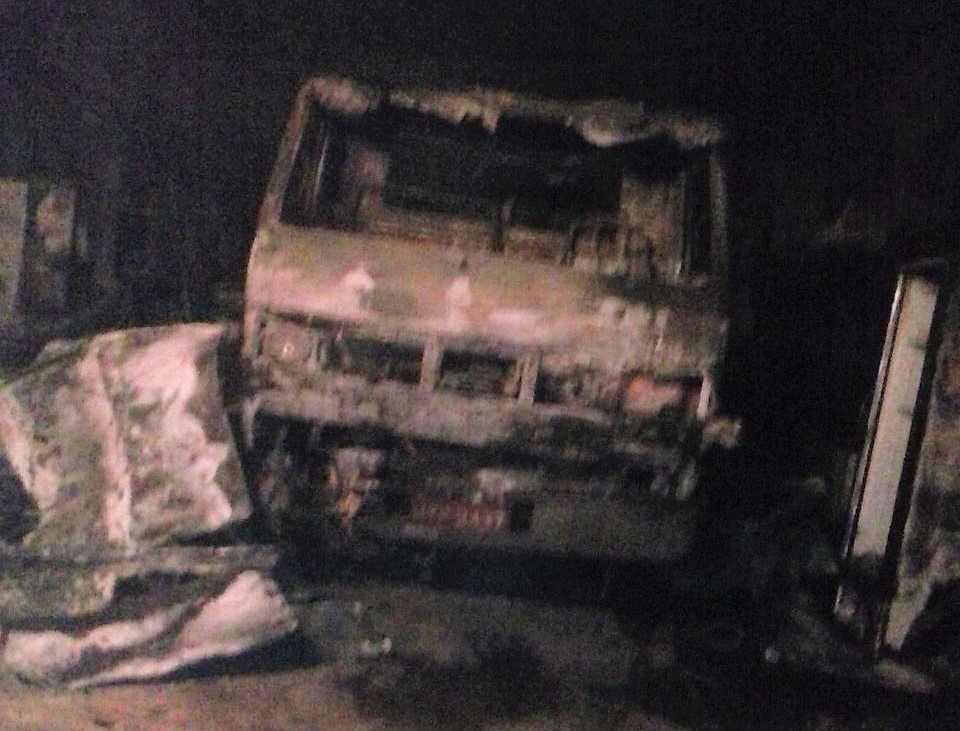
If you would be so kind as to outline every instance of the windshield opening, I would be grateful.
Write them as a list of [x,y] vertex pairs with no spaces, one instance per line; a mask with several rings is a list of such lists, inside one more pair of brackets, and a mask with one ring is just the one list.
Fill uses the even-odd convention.
[[686,153],[661,139],[602,148],[589,144],[570,126],[503,114],[494,133],[470,119],[457,124],[411,110],[383,107],[356,117],[340,115],[315,104],[305,123],[284,198],[281,219],[294,225],[361,231],[472,249],[482,249],[521,259],[550,262],[607,274],[670,281],[705,273],[709,270],[710,214],[706,153]]

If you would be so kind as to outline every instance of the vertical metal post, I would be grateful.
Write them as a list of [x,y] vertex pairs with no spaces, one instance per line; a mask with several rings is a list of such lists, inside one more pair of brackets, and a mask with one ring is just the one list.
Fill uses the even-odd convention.
[[425,344],[421,365],[421,375],[419,383],[419,388],[424,391],[433,391],[436,387],[439,376],[442,360],[443,350],[438,339],[431,337]]
[[890,601],[896,593],[896,578],[906,521],[912,500],[919,453],[925,428],[944,300],[941,290],[942,268],[926,266],[902,273],[898,281],[877,378],[864,446],[856,471],[842,551],[846,574],[838,589],[834,610],[840,620],[854,623],[877,652],[884,644]]
[[727,177],[724,160],[720,152],[715,149],[710,152],[708,165],[710,209],[710,261],[713,281],[723,288],[721,292],[725,298],[728,294],[726,288],[729,264],[727,200]]

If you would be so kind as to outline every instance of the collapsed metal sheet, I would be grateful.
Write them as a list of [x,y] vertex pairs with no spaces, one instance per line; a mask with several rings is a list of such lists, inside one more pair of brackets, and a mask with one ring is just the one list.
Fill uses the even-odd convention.
[[0,539],[0,622],[4,627],[0,658],[9,669],[32,681],[80,685],[159,676],[205,658],[235,654],[291,632],[297,620],[269,573],[277,559],[274,550],[260,546],[202,547],[182,544],[221,531],[248,518],[251,506],[231,429],[221,402],[217,356],[223,333],[221,326],[194,324],[110,333],[47,349],[27,371],[0,388]]
[[181,325],[170,327],[113,332],[46,351],[25,374],[0,389],[0,446],[23,487],[39,508],[40,524],[23,538],[24,547],[44,554],[75,557],[108,551],[132,553],[140,549],[214,532],[248,518],[251,508],[238,456],[220,400],[216,353],[223,329],[215,325]]
[[281,637],[296,628],[296,620],[274,581],[253,570],[239,572],[228,579],[204,577],[189,584],[185,591],[183,580],[155,582],[137,600],[136,608],[131,615],[113,616],[93,626],[40,629],[14,629],[8,633],[3,651],[3,662],[21,677],[36,682],[65,682],[74,687],[162,676],[187,665],[213,657],[235,655],[262,643]]

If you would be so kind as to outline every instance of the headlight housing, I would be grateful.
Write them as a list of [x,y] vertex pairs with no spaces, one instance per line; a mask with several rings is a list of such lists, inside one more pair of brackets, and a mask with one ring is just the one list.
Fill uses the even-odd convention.
[[264,355],[276,363],[283,365],[301,365],[307,362],[314,355],[316,346],[316,335],[309,329],[296,323],[271,317],[263,326],[261,337],[261,350]]

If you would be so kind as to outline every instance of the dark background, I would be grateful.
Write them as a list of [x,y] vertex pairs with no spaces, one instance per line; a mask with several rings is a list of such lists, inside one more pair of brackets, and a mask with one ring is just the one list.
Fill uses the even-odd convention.
[[447,0],[265,1],[6,0],[0,4],[0,175],[71,180],[79,187],[92,244],[105,270],[139,283],[141,297],[169,295],[189,276],[204,291],[223,281],[240,282],[258,202],[297,82],[314,71],[331,71],[374,82],[449,86],[497,86],[561,97],[614,96],[717,115],[731,131],[731,234],[739,323],[732,346],[726,398],[770,448],[788,455],[813,438],[842,443],[854,442],[879,349],[898,262],[955,249],[960,135],[957,72],[960,9],[950,3],[919,2],[821,3],[773,0],[535,2],[520,0],[464,3]]

